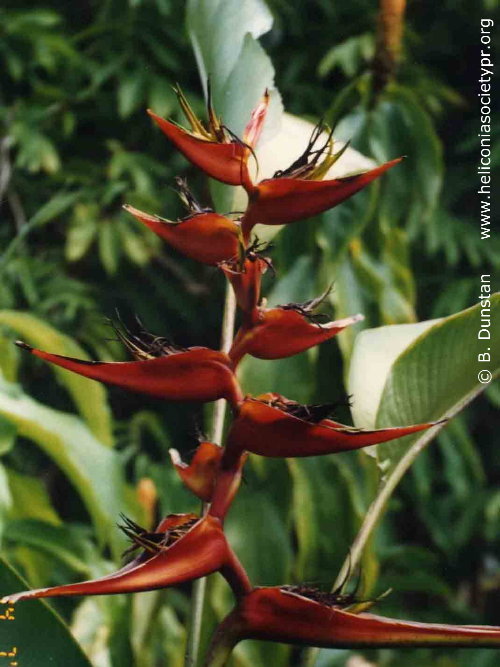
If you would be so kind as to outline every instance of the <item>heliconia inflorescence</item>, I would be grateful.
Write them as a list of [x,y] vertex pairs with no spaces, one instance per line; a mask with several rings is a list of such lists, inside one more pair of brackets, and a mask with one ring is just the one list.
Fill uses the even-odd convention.
[[134,334],[117,327],[116,332],[135,360],[124,362],[88,362],[36,349],[20,341],[18,345],[46,361],[89,378],[170,401],[229,401],[233,416],[225,448],[206,440],[200,443],[190,463],[184,463],[176,449],[170,449],[171,460],[185,486],[205,503],[203,515],[169,514],[151,531],[124,517],[121,527],[132,543],[126,553],[135,555],[119,571],[94,580],[17,593],[3,599],[11,603],[30,598],[126,593],[167,587],[218,572],[226,578],[236,598],[236,607],[216,630],[206,665],[224,665],[234,644],[246,638],[329,647],[454,645],[459,646],[500,646],[500,627],[434,625],[401,621],[365,614],[370,604],[300,586],[254,588],[224,535],[224,519],[239,488],[248,452],[265,457],[309,457],[359,449],[429,429],[435,422],[363,431],[330,419],[331,405],[303,405],[277,394],[244,395],[235,372],[244,355],[270,360],[292,356],[326,341],[363,318],[358,313],[338,321],[326,322],[315,312],[328,293],[305,303],[268,307],[261,300],[261,278],[273,266],[265,248],[251,235],[255,224],[282,225],[323,212],[350,197],[400,162],[400,157],[364,173],[325,181],[326,172],[344,151],[334,152],[333,136],[317,126],[306,149],[291,166],[256,184],[251,179],[248,166],[264,124],[269,101],[267,90],[251,115],[241,140],[233,134],[217,116],[209,100],[207,124],[197,118],[179,88],[177,96],[190,126],[188,130],[148,112],[176,149],[209,176],[227,184],[244,187],[248,195],[248,208],[239,218],[223,216],[198,203],[183,180],[177,178],[178,190],[189,212],[185,218],[173,221],[125,205],[127,211],[178,251],[199,262],[218,267],[233,288],[242,321],[228,353],[203,347],[184,348],[142,329]]

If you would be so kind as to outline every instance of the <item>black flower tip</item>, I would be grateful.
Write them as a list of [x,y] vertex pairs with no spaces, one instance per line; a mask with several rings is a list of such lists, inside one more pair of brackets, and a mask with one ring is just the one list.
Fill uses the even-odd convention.
[[30,352],[33,350],[33,347],[29,345],[23,341],[19,340],[15,340],[15,345],[21,348]]

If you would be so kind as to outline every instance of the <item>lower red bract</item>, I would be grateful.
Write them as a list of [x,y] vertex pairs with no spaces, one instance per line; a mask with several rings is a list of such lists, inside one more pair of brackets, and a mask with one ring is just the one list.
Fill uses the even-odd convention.
[[256,639],[329,648],[429,646],[462,646],[479,647],[500,646],[500,627],[462,626],[420,623],[387,618],[370,614],[354,614],[334,606],[329,606],[277,588],[257,588],[243,598],[228,620],[228,628],[234,627],[239,639]]
[[[240,565],[227,543],[219,519],[207,515],[191,527],[169,547],[161,548],[153,555],[146,553],[139,556],[116,572],[94,580],[50,588],[27,591],[8,596],[5,600],[13,604],[21,599],[126,593],[144,591],[167,587],[195,579],[220,570],[233,586],[237,595],[248,588],[245,578],[241,578]],[[194,515],[170,515],[158,526],[157,531],[167,532],[180,527],[186,522],[186,516],[190,521]]]
[[227,448],[236,451],[244,450],[266,457],[304,457],[328,454],[357,449],[395,439],[430,428],[432,423],[401,427],[372,430],[363,430],[343,425],[328,419],[323,419],[316,423],[299,418],[286,411],[286,399],[279,398],[282,406],[277,408],[276,399],[269,399],[269,395],[264,395],[263,400],[247,397],[242,403],[237,417],[234,421],[229,432]]

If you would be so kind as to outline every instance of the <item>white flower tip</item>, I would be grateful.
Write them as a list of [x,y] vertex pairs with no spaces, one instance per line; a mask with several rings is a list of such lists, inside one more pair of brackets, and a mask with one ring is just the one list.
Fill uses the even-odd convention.
[[13,605],[20,600],[35,597],[37,593],[39,593],[47,589],[39,589],[41,590],[24,591],[12,594],[5,596],[0,599],[0,604],[9,604]]
[[185,465],[182,460],[178,451],[174,448],[170,448],[168,451],[173,465],[176,466],[182,467],[186,467],[186,463]]
[[329,322],[321,325],[324,328],[328,328],[343,329],[349,326],[357,323],[364,320],[364,315],[358,314],[343,319]]

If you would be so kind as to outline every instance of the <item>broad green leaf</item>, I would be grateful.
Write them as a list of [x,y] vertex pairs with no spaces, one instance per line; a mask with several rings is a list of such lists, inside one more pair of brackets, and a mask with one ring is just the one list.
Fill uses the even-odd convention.
[[6,467],[12,501],[12,507],[8,515],[10,519],[30,518],[39,520],[52,525],[59,525],[61,521],[58,516],[51,503],[46,487],[40,479],[19,473]]
[[[210,0],[189,0],[187,7],[187,24],[203,85],[206,91],[206,81],[210,80],[214,103],[218,114],[224,118],[224,122],[236,133],[240,134],[249,119],[251,111],[266,89],[272,90],[274,71],[269,59],[256,40],[271,29],[273,20],[270,12],[263,0],[247,0],[214,2]],[[251,76],[256,69],[264,72],[267,78],[252,80],[252,85],[246,85],[246,77]],[[240,98],[236,107],[231,106],[236,102],[227,95],[231,91]],[[244,118],[238,113],[241,109],[247,110]],[[226,115],[232,108],[232,115]],[[255,43],[250,46],[250,41]],[[245,78],[240,78],[243,73]]]
[[[78,410],[96,437],[103,443],[109,445],[113,444],[111,413],[107,402],[106,391],[101,384],[52,365],[48,364],[58,379],[66,388],[70,394]],[[0,325],[4,325],[15,331],[26,342],[36,347],[59,354],[84,359],[89,358],[86,352],[70,337],[58,331],[46,323],[29,313],[10,310],[0,310]]]
[[[63,622],[50,608],[47,604],[39,600],[31,600],[20,603],[16,606],[0,605],[0,629],[0,649],[9,654],[12,661],[17,661],[20,667],[38,667],[45,665],[80,667],[91,667],[89,662]],[[0,559],[0,595],[6,595],[29,588],[29,584],[18,576],[5,560]],[[6,665],[14,663],[3,657]]]
[[[462,409],[488,385],[479,382],[478,373],[483,369],[489,370],[495,378],[500,371],[500,346],[493,340],[478,340],[481,318],[481,304],[437,322],[416,339],[395,361],[386,380],[377,413],[376,426],[417,423],[452,416]],[[384,444],[378,448],[378,458],[382,463],[387,462],[392,469],[412,447],[427,436],[422,435]],[[491,297],[491,335],[500,329],[500,293]],[[480,362],[477,356],[486,352],[491,355],[490,363]]]
[[17,431],[16,427],[6,419],[0,417],[0,456],[1,456],[9,452],[12,448],[15,442]]
[[[350,376],[350,392],[356,392],[354,402],[356,406],[353,412],[358,426],[379,427],[411,424],[453,417],[488,386],[479,382],[478,375],[481,370],[490,371],[493,380],[500,372],[500,347],[492,341],[477,339],[481,325],[481,303],[471,308],[435,322],[389,327],[363,332],[360,337],[362,341],[354,353]],[[377,446],[374,450],[382,475],[381,484],[361,526],[352,548],[350,562],[345,561],[342,572],[347,572],[350,565],[356,566],[367,543],[379,521],[396,486],[422,450],[427,446],[444,425],[440,424],[423,433]],[[500,322],[500,293],[490,297],[491,313],[491,334],[499,329]],[[489,362],[480,362],[478,354],[491,354]]]
[[53,558],[60,560],[75,571],[86,577],[91,576],[91,569],[84,559],[85,549],[85,537],[82,531],[67,525],[55,525],[34,519],[10,520],[5,527],[4,538],[18,545],[22,545],[37,549],[44,552]]
[[55,462],[71,481],[83,500],[93,520],[100,539],[105,542],[115,535],[114,531],[110,531],[120,511],[126,509],[124,501],[124,486],[121,464],[117,454],[97,440],[88,428],[78,417],[49,408],[25,395],[19,387],[3,383],[0,388],[0,416],[8,420],[17,428],[20,435],[33,441]]
[[352,406],[351,410],[354,422],[356,426],[369,429],[375,427],[377,415],[386,380],[394,363],[407,347],[424,332],[441,320],[431,320],[414,324],[394,325],[364,330],[356,337],[351,362],[348,383],[349,391],[352,395]]

